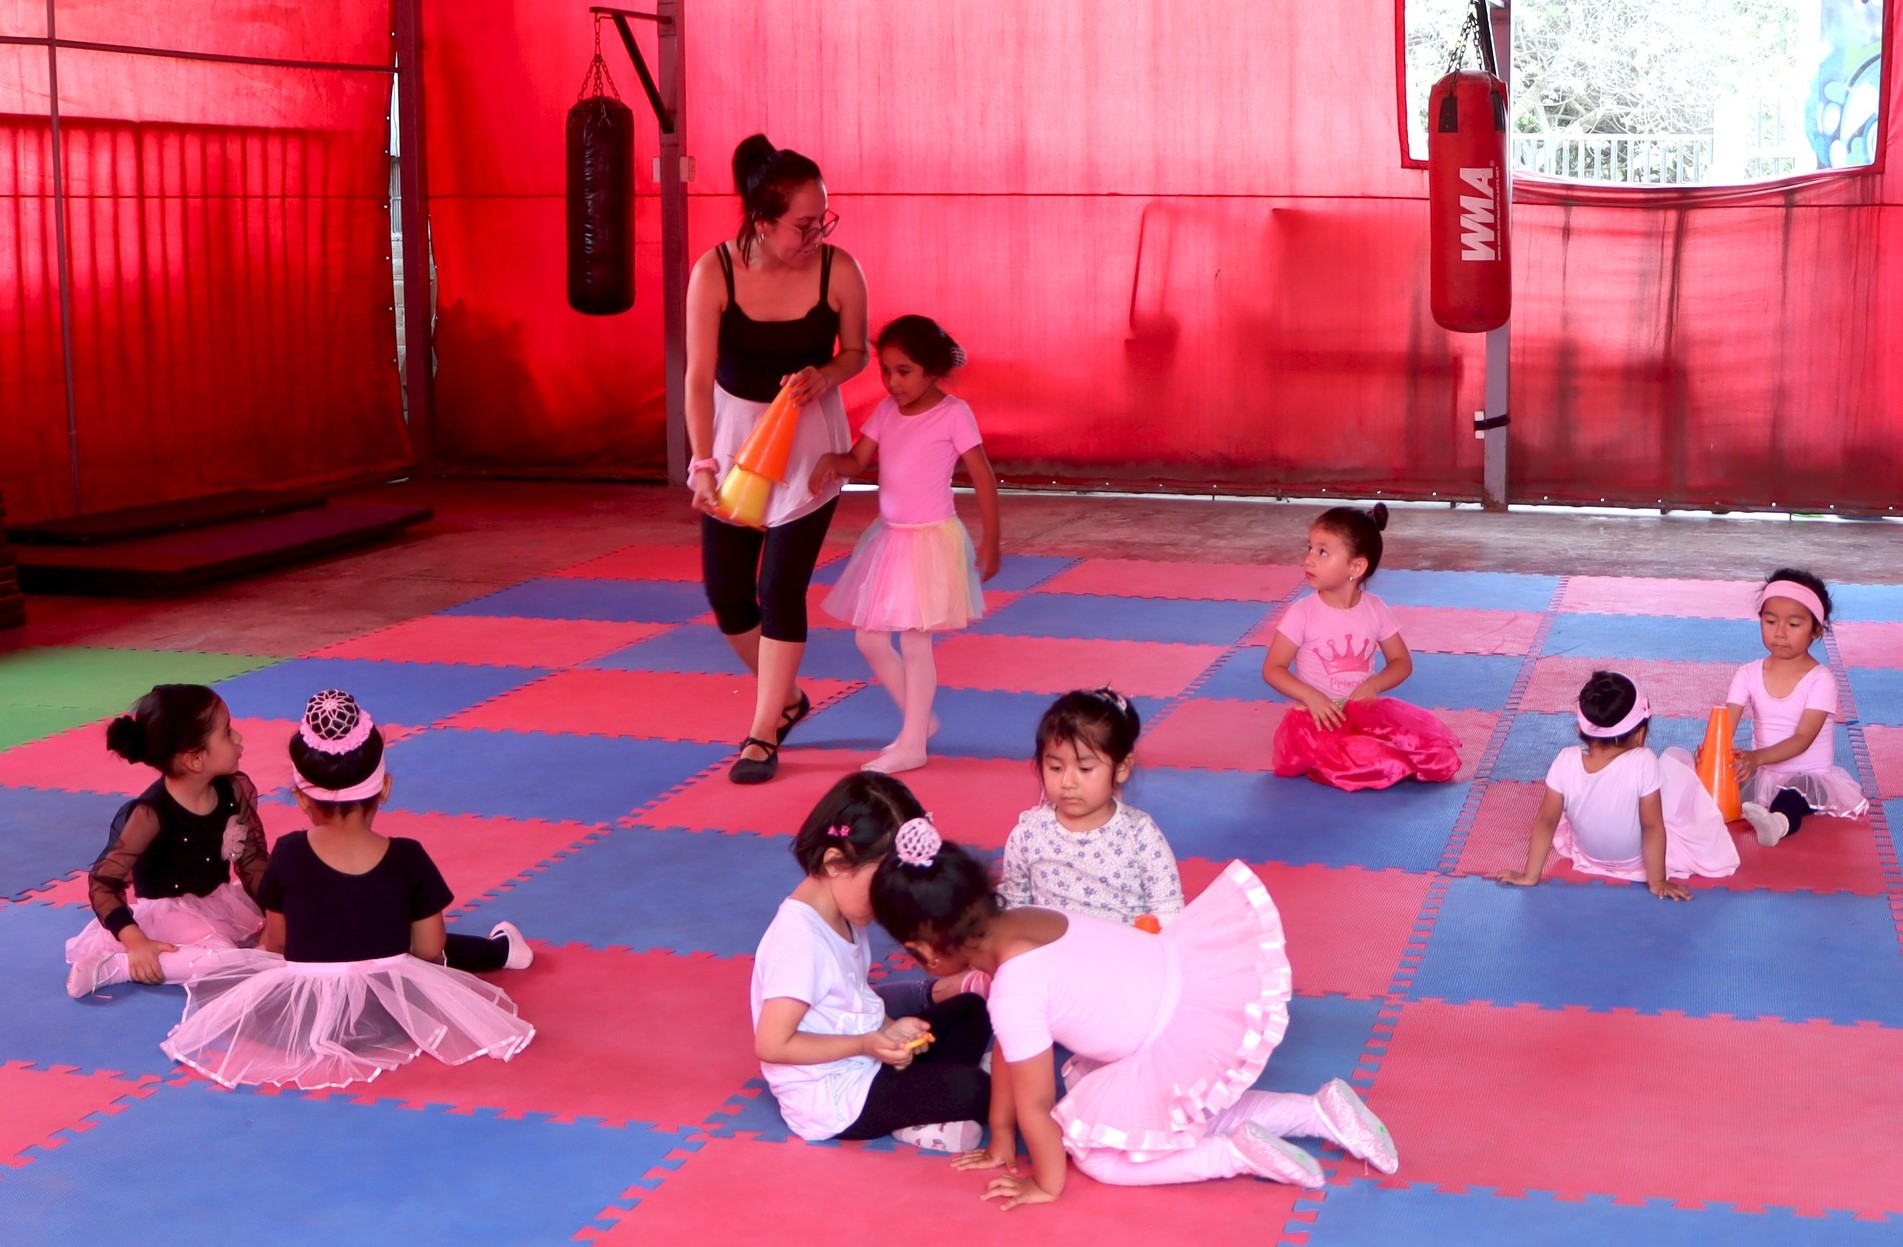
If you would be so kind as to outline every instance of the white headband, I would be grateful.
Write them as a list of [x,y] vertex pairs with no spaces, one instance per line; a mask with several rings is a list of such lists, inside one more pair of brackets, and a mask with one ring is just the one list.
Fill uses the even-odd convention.
[[1811,589],[1797,582],[1786,580],[1776,580],[1767,584],[1759,594],[1756,600],[1757,610],[1762,611],[1765,601],[1774,597],[1782,597],[1795,601],[1806,608],[1819,625],[1825,622],[1826,612],[1818,595]]
[[1634,682],[1636,696],[1634,705],[1630,712],[1614,725],[1604,726],[1591,722],[1581,711],[1575,713],[1580,732],[1589,737],[1600,739],[1617,739],[1634,730],[1652,714],[1649,700]]
[[293,776],[296,789],[314,800],[326,802],[346,802],[363,800],[380,795],[386,776],[384,761],[380,760],[370,775],[355,785],[341,789],[326,789],[313,784],[294,768]]

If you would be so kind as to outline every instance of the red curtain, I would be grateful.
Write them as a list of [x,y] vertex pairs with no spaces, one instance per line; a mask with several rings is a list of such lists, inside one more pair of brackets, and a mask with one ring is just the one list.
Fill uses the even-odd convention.
[[[1295,6],[1253,0],[894,4],[884,0],[687,0],[689,151],[698,158],[690,234],[695,254],[725,235],[735,217],[725,166],[735,141],[756,129],[819,160],[843,223],[836,237],[866,268],[875,324],[904,311],[939,317],[972,359],[959,382],[1004,473],[1020,478],[1475,497],[1481,465],[1469,424],[1483,388],[1481,340],[1440,331],[1427,310],[1425,174],[1402,166],[1397,137],[1393,0]],[[1890,311],[1903,293],[1903,165],[1754,191],[1674,195],[1521,186],[1518,216],[1512,443],[1515,498],[1888,508],[1903,455],[1903,334]],[[597,321],[563,303],[562,123],[592,52],[587,8],[503,0],[426,0],[431,171],[440,284],[439,399],[446,450],[469,464],[551,470],[657,472],[662,464],[658,225],[643,125],[638,302],[634,313]],[[609,32],[608,60],[631,106],[644,109],[631,69]],[[847,390],[858,411],[878,395],[870,373]],[[1892,73],[1886,117],[1903,98]]]
[[[47,53],[45,47],[0,48],[0,317],[0,387],[8,414],[0,433],[0,481],[11,517],[26,521],[75,511],[72,454],[77,445],[79,509],[90,512],[239,488],[318,483],[399,468],[410,460],[396,372],[387,203],[389,74],[291,69],[70,49],[58,51],[59,105],[71,305],[72,437],[61,338]],[[389,0],[352,0],[320,6],[169,0],[141,3],[59,0],[54,32],[62,39],[219,54],[389,65]],[[45,7],[0,6],[1,34],[45,35]]]

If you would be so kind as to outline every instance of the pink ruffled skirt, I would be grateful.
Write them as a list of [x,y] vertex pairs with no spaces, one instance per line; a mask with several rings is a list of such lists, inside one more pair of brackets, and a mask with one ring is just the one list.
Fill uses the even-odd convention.
[[1137,1052],[1109,1063],[1074,1056],[1063,1069],[1068,1092],[1052,1111],[1072,1155],[1103,1148],[1120,1150],[1139,1162],[1195,1146],[1204,1136],[1209,1118],[1234,1104],[1259,1076],[1287,1028],[1291,977],[1279,915],[1263,883],[1242,863],[1234,862],[1158,936],[1169,953],[1168,986],[1151,1035]]
[[[1697,778],[1691,754],[1675,746],[1660,753],[1661,800],[1666,831],[1666,877],[1680,880],[1689,876],[1724,877],[1733,874],[1741,863],[1736,845],[1715,802]],[[1554,834],[1553,849],[1582,872],[1640,882],[1647,879],[1642,853],[1621,860],[1598,860],[1580,852],[1571,822],[1563,816]]]
[[[1803,772],[1781,772],[1768,768],[1760,768],[1744,786],[1742,799],[1768,808],[1781,790],[1796,791],[1815,812],[1829,816],[1851,818],[1861,817],[1868,808],[1869,802],[1856,779],[1842,768],[1834,766],[1823,770]],[[1831,730],[1828,722],[1823,730]]]
[[1386,788],[1408,777],[1428,782],[1447,782],[1460,770],[1459,739],[1432,713],[1395,698],[1381,698],[1345,702],[1346,723],[1332,731],[1322,730],[1304,707],[1294,706],[1282,719],[1273,741],[1272,762],[1275,775],[1286,777],[1305,775],[1319,782],[1348,791]]
[[189,982],[186,1012],[160,1047],[168,1055],[225,1086],[273,1084],[312,1090],[371,1080],[425,1053],[453,1066],[484,1055],[506,1061],[527,1046],[535,1034],[506,993],[477,977],[405,954],[367,961],[334,963],[290,962],[275,954],[253,951]]
[[955,517],[939,522],[920,525],[891,524],[876,519],[863,534],[839,580],[822,604],[828,613],[865,631],[956,630],[983,616],[983,599],[973,548],[964,524]]
[[[130,906],[136,923],[149,939],[176,945],[183,951],[198,946],[218,949],[243,948],[255,943],[264,923],[260,909],[236,882],[228,882],[204,897],[190,895],[134,900]],[[125,952],[119,940],[95,919],[64,945],[68,965]]]

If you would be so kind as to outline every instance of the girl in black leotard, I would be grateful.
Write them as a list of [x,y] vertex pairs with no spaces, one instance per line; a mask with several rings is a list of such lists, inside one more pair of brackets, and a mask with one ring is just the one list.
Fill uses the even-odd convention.
[[[722,632],[757,679],[756,703],[730,778],[739,783],[762,783],[776,774],[778,745],[811,707],[796,678],[806,639],[806,592],[839,492],[835,482],[814,493],[808,484],[821,455],[846,451],[851,439],[837,387],[867,364],[864,278],[850,254],[822,242],[836,223],[818,167],[809,159],[755,135],[734,151],[734,183],[744,211],[737,237],[703,255],[693,269],[687,294],[687,426],[693,457],[688,480],[702,518],[703,571],[708,597]],[[784,483],[773,491],[764,532],[725,524],[709,514],[719,482],[752,428],[784,383],[802,408]]]

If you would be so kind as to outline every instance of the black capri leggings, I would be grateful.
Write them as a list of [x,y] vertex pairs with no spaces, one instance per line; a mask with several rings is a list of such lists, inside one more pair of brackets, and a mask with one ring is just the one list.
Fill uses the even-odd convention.
[[709,516],[702,515],[702,567],[705,592],[722,634],[735,635],[759,627],[764,639],[801,644],[807,639],[806,593],[837,503],[836,497],[817,510],[797,520],[762,531],[721,522]]
[[916,1015],[929,1022],[936,1040],[916,1056],[905,1070],[882,1064],[875,1075],[860,1116],[836,1137],[849,1140],[872,1139],[905,1127],[970,1120],[988,1121],[991,1076],[978,1065],[992,1033],[985,998],[967,992],[921,1010]]

